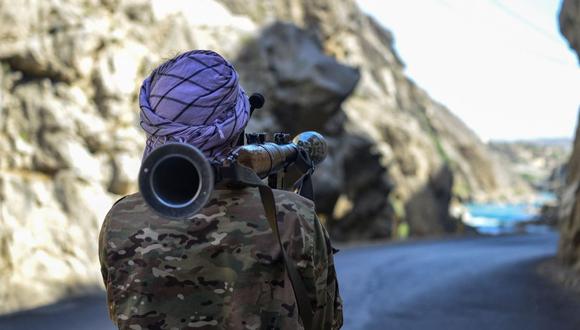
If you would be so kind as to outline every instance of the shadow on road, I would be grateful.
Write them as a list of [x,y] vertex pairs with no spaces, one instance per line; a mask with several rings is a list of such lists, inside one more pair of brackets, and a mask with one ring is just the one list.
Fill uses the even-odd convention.
[[336,265],[345,305],[345,330],[401,329],[420,330],[424,329],[437,330],[493,330],[543,329],[580,330],[580,298],[538,274],[538,265],[556,254],[557,235],[553,233],[514,235],[499,237],[420,242],[416,244],[377,246],[346,250],[342,256],[336,259]]
[[0,317],[0,329],[5,330],[112,330],[116,329],[108,317],[106,303],[106,299],[104,294],[76,298],[64,300],[47,306],[6,315]]

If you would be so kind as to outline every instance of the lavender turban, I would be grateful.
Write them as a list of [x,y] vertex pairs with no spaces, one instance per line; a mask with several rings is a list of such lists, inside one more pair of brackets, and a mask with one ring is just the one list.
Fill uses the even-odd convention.
[[190,144],[200,149],[208,158],[213,159],[221,156],[236,143],[238,137],[247,124],[249,117],[249,103],[245,93],[238,82],[238,75],[233,66],[217,53],[211,51],[195,50],[180,55],[166,62],[153,71],[151,75],[144,80],[140,92],[139,101],[141,110],[140,117],[140,124],[147,134],[147,140],[144,157],[148,155],[153,149],[167,142],[180,142]]

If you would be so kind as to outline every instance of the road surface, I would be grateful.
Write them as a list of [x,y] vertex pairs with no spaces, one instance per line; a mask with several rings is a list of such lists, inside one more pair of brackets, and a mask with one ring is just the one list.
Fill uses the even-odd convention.
[[336,261],[342,292],[345,302],[345,329],[407,329],[484,330],[521,329],[580,330],[580,299],[575,294],[569,293],[537,274],[536,265],[556,254],[557,238],[556,234],[537,234],[533,235],[435,241],[387,246],[379,246],[353,249],[342,251]]
[[[407,330],[419,329],[472,330],[532,329],[580,330],[580,297],[564,290],[537,274],[536,268],[538,264],[555,254],[557,241],[556,234],[535,234],[531,235],[415,242],[343,249],[336,257],[336,265],[345,306],[345,329],[388,329]],[[106,314],[104,296],[95,296],[70,300],[34,310],[0,317],[0,330],[22,329],[63,330],[113,330]]]

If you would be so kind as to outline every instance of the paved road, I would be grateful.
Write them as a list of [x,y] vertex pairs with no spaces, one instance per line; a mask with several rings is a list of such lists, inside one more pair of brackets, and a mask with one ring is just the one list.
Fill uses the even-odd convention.
[[0,318],[0,330],[112,330],[116,329],[110,321],[107,315],[105,299],[104,295],[97,295],[99,296],[84,297],[65,301],[48,306],[28,311],[21,312],[6,316]]
[[580,298],[563,290],[536,273],[536,266],[556,253],[557,238],[556,234],[536,234],[534,235],[436,241],[407,244],[350,249],[341,252],[336,261],[342,292],[345,302],[345,329],[383,329],[412,330],[416,329],[475,330],[525,329],[580,330]]
[[[336,261],[342,293],[345,303],[345,330],[366,329],[419,329],[472,330],[533,329],[580,330],[580,298],[564,291],[538,275],[535,270],[537,264],[555,254],[557,237],[553,234],[537,234],[537,235],[431,241],[345,249],[337,255]],[[105,304],[102,295],[66,301],[46,307],[0,318],[0,330],[22,329],[31,330],[113,330],[106,316]]]

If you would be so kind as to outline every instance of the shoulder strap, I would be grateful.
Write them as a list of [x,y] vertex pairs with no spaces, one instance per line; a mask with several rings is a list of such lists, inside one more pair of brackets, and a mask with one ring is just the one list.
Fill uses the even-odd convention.
[[259,188],[260,195],[265,211],[266,217],[280,248],[282,257],[297,303],[300,317],[306,330],[313,330],[313,324],[314,312],[304,283],[296,267],[292,261],[288,256],[282,242],[278,226],[275,199],[272,189],[266,184],[251,170],[242,166],[235,166],[227,175],[230,181],[250,186]]
[[297,270],[294,264],[287,255],[282,243],[278,227],[276,216],[276,209],[274,197],[272,190],[269,186],[263,184],[258,186],[265,211],[267,219],[278,242],[286,269],[297,301],[299,313],[304,325],[305,329],[309,330],[312,329],[313,311],[304,283]]
[[301,196],[311,200],[314,201],[315,197],[314,192],[312,180],[312,175],[310,171],[309,173],[305,174],[300,181],[299,186],[298,192]]

